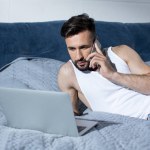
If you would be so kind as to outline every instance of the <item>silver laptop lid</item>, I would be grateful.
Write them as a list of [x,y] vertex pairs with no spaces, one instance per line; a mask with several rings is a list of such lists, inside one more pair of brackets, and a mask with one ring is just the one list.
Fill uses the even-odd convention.
[[71,102],[70,98],[68,94],[63,92],[46,91],[34,90],[21,89],[5,88],[0,88],[0,105],[2,108],[3,113],[5,114],[8,121],[8,126],[16,128],[20,128],[37,130],[48,133],[65,135],[72,136],[78,136],[78,133],[76,123],[74,116]]

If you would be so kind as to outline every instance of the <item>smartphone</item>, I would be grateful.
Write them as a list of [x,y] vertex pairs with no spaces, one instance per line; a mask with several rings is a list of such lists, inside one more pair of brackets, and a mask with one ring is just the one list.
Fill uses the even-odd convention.
[[[93,43],[93,46],[91,51],[91,53],[96,52],[95,46],[94,46],[95,42]],[[98,69],[98,66],[95,67],[95,68],[91,68],[89,67],[89,69],[90,71],[96,71]],[[89,61],[91,61],[90,59]],[[94,40],[95,41],[95,40]]]

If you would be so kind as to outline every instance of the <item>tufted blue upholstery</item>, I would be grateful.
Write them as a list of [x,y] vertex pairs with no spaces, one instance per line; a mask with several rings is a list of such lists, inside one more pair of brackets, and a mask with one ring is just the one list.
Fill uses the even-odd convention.
[[[15,59],[22,56],[27,56],[44,57],[51,58],[63,61],[67,61],[69,58],[64,40],[60,35],[60,30],[62,25],[64,21],[53,21],[49,22],[26,23],[0,23],[0,68],[5,64],[10,62]],[[136,50],[140,54],[142,58],[146,61],[150,60],[150,23],[128,23],[110,22],[96,21],[96,28],[97,34],[100,40],[103,47],[113,46],[121,44],[126,44],[130,46]]]

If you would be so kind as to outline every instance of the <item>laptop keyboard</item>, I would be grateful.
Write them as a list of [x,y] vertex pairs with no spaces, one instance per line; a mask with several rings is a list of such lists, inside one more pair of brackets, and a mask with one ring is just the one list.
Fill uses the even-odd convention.
[[85,126],[77,126],[78,132],[80,132],[86,128]]

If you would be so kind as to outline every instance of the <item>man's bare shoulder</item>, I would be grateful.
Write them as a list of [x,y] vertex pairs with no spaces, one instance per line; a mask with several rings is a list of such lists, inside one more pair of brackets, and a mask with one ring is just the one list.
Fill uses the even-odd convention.
[[60,71],[59,69],[59,74],[63,76],[69,76],[74,73],[73,68],[70,62],[69,61],[67,62],[61,66]]
[[58,74],[58,84],[60,88],[60,89],[64,91],[73,87],[74,83],[74,76],[75,78],[73,67],[71,63],[71,62],[68,61],[68,62],[61,66],[61,67]]
[[150,72],[150,66],[149,66],[146,64],[144,62],[140,56],[136,51],[137,50],[135,50],[130,47],[126,45],[119,45],[121,46],[112,47],[112,51],[117,54],[120,58],[124,60],[129,67],[129,68],[131,72],[131,73],[138,74],[146,74]]
[[112,51],[116,53],[118,55],[124,52],[129,49],[131,49],[129,46],[125,45],[117,45],[119,46],[112,47]]
[[112,51],[125,61],[128,62],[128,60],[136,55],[137,56],[138,55],[135,50],[134,50],[130,47],[126,45],[120,45],[118,46],[112,47]]

